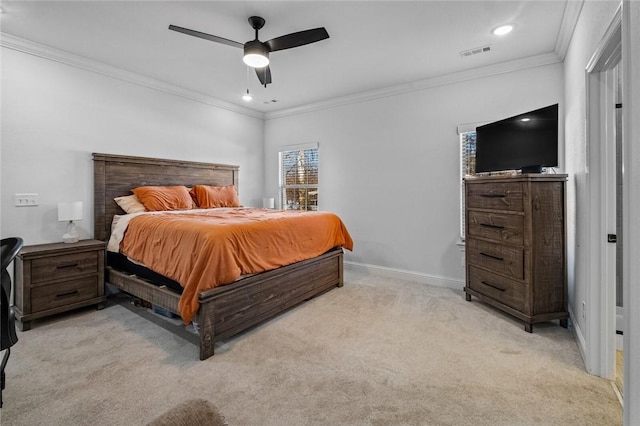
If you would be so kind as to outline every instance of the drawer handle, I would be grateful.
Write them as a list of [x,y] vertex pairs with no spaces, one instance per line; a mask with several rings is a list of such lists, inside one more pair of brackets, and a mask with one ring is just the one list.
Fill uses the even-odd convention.
[[78,266],[78,262],[74,262],[76,263],[70,263],[60,264],[55,267],[58,269],[62,269],[71,267],[75,267]]
[[479,194],[483,197],[488,198],[504,198],[508,195],[504,194],[497,194],[490,193],[486,194]]
[[69,292],[61,293],[56,295],[55,298],[57,300],[65,298],[74,296],[78,294],[78,290],[74,290]]
[[497,286],[485,281],[481,281],[481,283],[493,288],[500,291],[504,292],[505,290],[505,289],[498,286]]
[[496,229],[502,229],[506,228],[504,226],[500,226],[496,225],[488,224],[481,223],[480,226]]
[[497,260],[502,261],[504,261],[504,258],[496,256],[482,252],[480,252],[481,255],[487,257]]

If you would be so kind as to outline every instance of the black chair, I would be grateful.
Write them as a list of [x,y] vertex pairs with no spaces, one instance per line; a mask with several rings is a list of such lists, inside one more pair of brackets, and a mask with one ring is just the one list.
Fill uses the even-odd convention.
[[1,278],[0,282],[1,286],[0,297],[0,351],[6,350],[0,366],[0,382],[0,409],[2,406],[2,391],[5,387],[5,368],[10,355],[10,349],[18,340],[15,327],[15,321],[13,309],[10,305],[10,298],[12,285],[10,276],[7,269],[22,248],[23,242],[22,238],[13,237],[1,239]]

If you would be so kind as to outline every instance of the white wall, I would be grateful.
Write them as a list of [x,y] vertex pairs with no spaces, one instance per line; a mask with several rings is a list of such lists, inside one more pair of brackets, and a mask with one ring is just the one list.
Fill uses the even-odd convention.
[[[599,308],[599,301],[588,301],[584,319],[582,313],[582,302],[588,300],[587,278],[589,263],[589,248],[587,247],[589,231],[588,216],[589,208],[586,183],[588,178],[587,157],[587,146],[585,130],[586,110],[586,79],[585,68],[596,50],[620,3],[613,1],[586,1],[584,5],[565,58],[564,68],[565,90],[564,98],[565,114],[566,168],[571,177],[569,187],[567,203],[568,207],[567,224],[569,256],[569,292],[570,308],[573,313],[583,352],[591,345],[598,345],[600,342],[590,342],[587,321]],[[594,373],[595,363],[586,358],[587,369]]]
[[438,87],[304,113],[267,119],[265,126],[265,193],[278,197],[278,150],[283,146],[308,142],[319,142],[320,180],[320,209],[335,212],[340,215],[354,238],[355,246],[353,253],[346,253],[346,261],[381,267],[413,275],[430,283],[463,287],[464,269],[461,263],[462,254],[456,245],[459,237],[459,144],[457,125],[493,121],[561,101],[563,92],[562,65],[558,63],[451,84]]
[[[2,48],[2,79],[1,232],[2,236],[21,236],[29,244],[60,241],[66,225],[57,221],[57,202],[62,201],[84,200],[84,219],[77,223],[82,239],[93,235],[93,168],[91,153],[95,152],[236,164],[240,166],[240,201],[247,205],[261,205],[263,166],[263,120],[191,100],[7,48]],[[39,193],[38,207],[14,207],[14,193]]]

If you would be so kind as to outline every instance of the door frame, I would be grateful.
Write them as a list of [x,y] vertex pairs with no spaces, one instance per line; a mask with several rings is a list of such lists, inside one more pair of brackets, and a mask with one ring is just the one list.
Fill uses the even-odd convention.
[[[623,58],[623,144],[623,239],[624,243],[623,262],[624,320],[624,399],[630,402],[624,405],[624,425],[628,426],[640,424],[640,387],[640,367],[637,362],[632,362],[640,353],[640,261],[640,224],[636,217],[640,210],[640,194],[637,190],[640,186],[640,123],[637,119],[640,114],[640,3],[636,1],[623,0],[623,32],[622,36]],[[632,220],[632,212],[635,216]]]
[[588,256],[587,267],[585,343],[585,365],[589,373],[610,379],[614,379],[615,369],[615,322],[616,318],[615,279],[615,245],[607,242],[606,234],[615,234],[615,88],[616,77],[615,68],[622,60],[622,5],[619,6],[602,39],[587,65],[585,70],[586,92],[586,154],[586,193],[588,210],[587,214],[588,234],[586,238]]

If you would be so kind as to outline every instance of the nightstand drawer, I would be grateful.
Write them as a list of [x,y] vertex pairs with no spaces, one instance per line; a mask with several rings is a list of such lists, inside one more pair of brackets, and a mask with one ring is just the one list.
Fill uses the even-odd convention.
[[95,251],[88,252],[74,253],[35,259],[31,263],[31,267],[32,285],[35,286],[44,282],[62,278],[67,278],[84,274],[97,273],[98,269],[98,253]]
[[483,212],[467,210],[468,220],[468,235],[490,239],[499,242],[506,242],[519,245],[524,244],[524,216],[515,214],[506,214]]
[[468,284],[470,288],[508,306],[520,311],[524,310],[525,290],[525,285],[508,278],[471,266],[468,266]]
[[97,297],[98,295],[98,276],[90,276],[83,278],[72,280],[54,285],[43,286],[32,289],[31,294],[33,312],[37,312],[72,304]]
[[522,184],[518,182],[498,183],[485,183],[479,184],[471,182],[468,186],[467,202],[469,208],[496,209],[514,211],[523,211],[523,188]]
[[101,309],[106,299],[104,292],[104,265],[105,243],[98,240],[82,240],[75,243],[50,243],[25,246],[18,255],[14,263],[15,291],[15,317],[21,330],[25,331],[30,329],[32,320],[38,320],[56,314],[85,306],[96,305]]
[[470,238],[467,242],[466,252],[468,257],[468,262],[474,265],[481,266],[494,271],[520,280],[524,279],[524,249],[509,246],[499,243],[493,243]]

